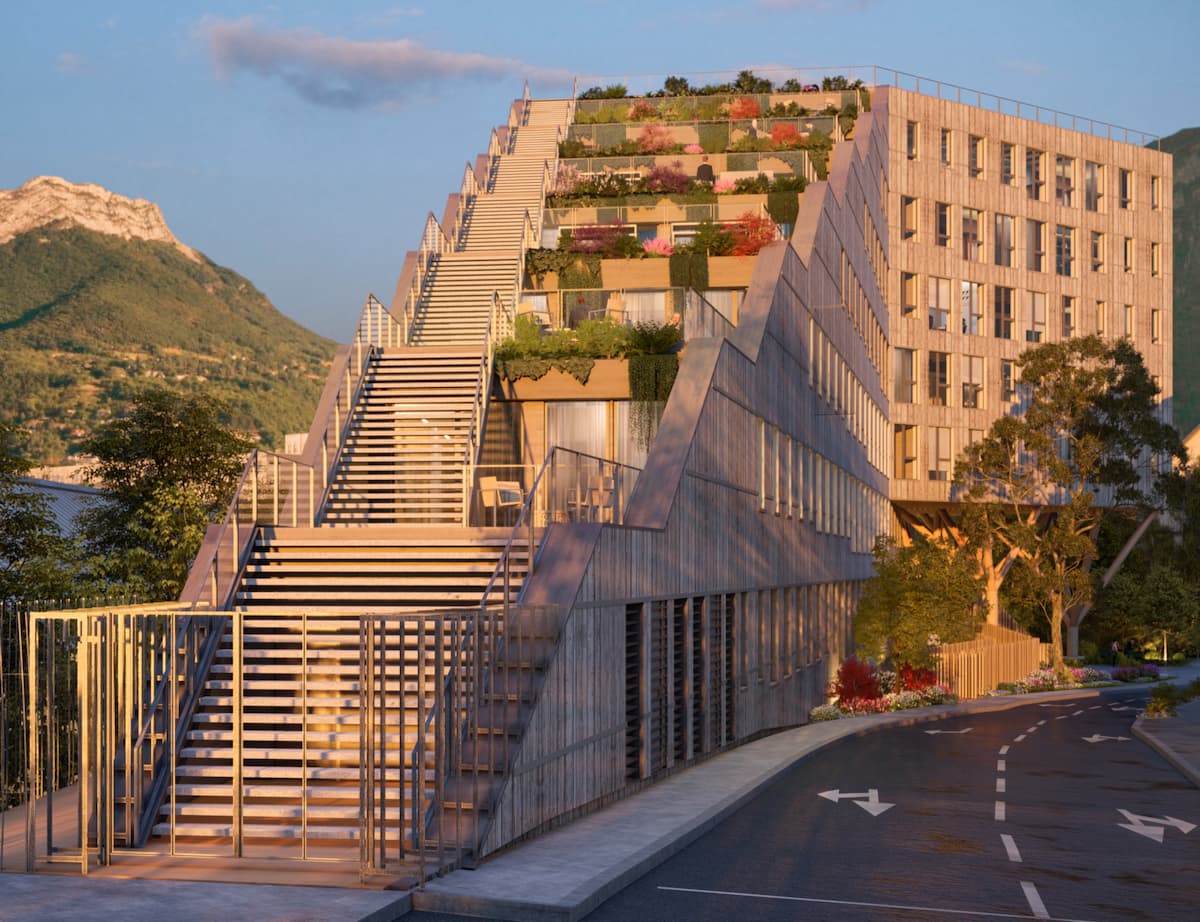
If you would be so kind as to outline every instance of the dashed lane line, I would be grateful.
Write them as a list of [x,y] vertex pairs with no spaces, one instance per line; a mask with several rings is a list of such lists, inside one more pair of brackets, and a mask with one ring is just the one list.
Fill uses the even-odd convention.
[[1006,780],[1003,778],[996,778],[996,793],[1006,793]]
[[1015,736],[1014,742],[1019,742],[1023,741],[1026,737],[1026,734],[1021,734],[1016,737]]
[[997,821],[1005,821],[1006,815],[1006,810],[1005,801],[1001,800],[995,801],[994,818]]
[[996,768],[997,772],[1002,772],[1006,771],[1006,760],[1000,758],[997,762]]
[[1009,750],[1009,746],[1004,744],[999,750],[999,755],[1006,755]]
[[1023,881],[1021,885],[1033,914],[1036,919],[1049,919],[1050,917],[1042,900],[1033,882]]
[[1008,858],[1010,862],[1021,863],[1022,859],[1016,844],[1012,836],[1008,834],[1002,834],[1001,839],[1006,851]]

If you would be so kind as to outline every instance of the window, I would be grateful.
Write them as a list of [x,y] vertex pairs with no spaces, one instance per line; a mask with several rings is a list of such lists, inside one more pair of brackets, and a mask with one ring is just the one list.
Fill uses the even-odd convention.
[[962,327],[963,334],[980,335],[982,331],[982,294],[980,284],[975,282],[961,281],[961,305]]
[[1029,292],[1030,316],[1030,325],[1026,332],[1026,342],[1039,343],[1045,340],[1046,318],[1046,294],[1042,292]]
[[1091,263],[1092,271],[1097,272],[1104,272],[1104,235],[1098,231],[1091,231]]
[[1044,243],[1045,227],[1044,222],[1029,219],[1025,221],[1026,232],[1026,256],[1025,260],[1026,268],[1032,271],[1044,272]]
[[1162,311],[1158,309],[1151,309],[1151,342],[1157,344],[1162,342]]
[[894,352],[894,392],[893,399],[899,403],[913,403],[915,398],[915,350],[898,348]]
[[1103,336],[1107,335],[1107,308],[1105,302],[1099,300],[1096,304],[1096,331],[1098,335]]
[[1001,359],[1001,399],[1005,402],[1012,402],[1016,399],[1015,376],[1015,365],[1013,360]]
[[901,196],[901,233],[902,239],[911,239],[915,237],[917,232],[917,200],[911,197]]
[[1072,296],[1063,295],[1061,301],[1061,316],[1062,338],[1070,338],[1074,335],[1075,327],[1074,321],[1075,313],[1075,300]]
[[1015,181],[1015,150],[1014,145],[1006,142],[1001,142],[1000,149],[1000,182],[1004,185],[1013,185]]
[[978,210],[971,208],[964,208],[962,214],[962,230],[963,252],[964,258],[975,261],[979,260],[982,256],[981,239],[981,214]]
[[974,135],[969,135],[968,142],[968,170],[970,178],[977,178],[981,176],[983,172],[983,162],[984,158],[983,141],[982,137]]
[[962,360],[962,406],[966,408],[983,408],[982,398],[984,377],[983,373],[984,359],[978,356],[964,356]]
[[929,302],[928,319],[929,329],[934,330],[945,331],[949,329],[950,298],[950,279],[929,277],[928,296]]
[[894,429],[894,479],[917,479],[917,427],[913,425],[895,424]]
[[1123,241],[1123,268],[1126,273],[1132,272],[1134,268],[1134,250],[1135,246],[1133,238],[1126,237]]
[[950,447],[950,429],[943,427],[931,427],[928,431],[928,474],[930,480],[941,481],[948,481],[950,477],[951,454]]
[[942,166],[947,167],[951,166],[951,150],[952,142],[951,131],[943,127],[940,132],[940,162]]
[[1133,207],[1133,177],[1131,171],[1124,169],[1119,169],[1119,176],[1118,192],[1119,196],[1119,207],[1122,209],[1129,209]]
[[1058,276],[1071,276],[1073,272],[1073,250],[1074,228],[1062,225],[1057,225],[1055,235],[1055,271]]
[[908,121],[906,124],[906,153],[908,161],[917,159],[918,153],[918,126],[916,122]]
[[1123,312],[1123,322],[1120,336],[1132,340],[1134,337],[1134,309],[1133,305],[1125,304]]
[[1161,245],[1155,241],[1150,244],[1150,263],[1151,275],[1154,277],[1159,277],[1161,273]]
[[1073,159],[1061,155],[1055,155],[1055,200],[1056,204],[1067,207],[1072,207],[1073,187]]
[[935,208],[935,242],[937,246],[944,247],[948,247],[950,238],[949,223],[949,204],[938,202]]
[[928,396],[930,405],[946,406],[949,386],[949,353],[930,351],[928,361]]
[[918,291],[916,274],[902,271],[900,275],[902,316],[912,316],[917,312]]
[[1013,289],[1001,286],[994,286],[994,334],[996,338],[1012,339],[1013,315]]
[[1159,210],[1161,206],[1161,177],[1157,176],[1150,176],[1150,205],[1152,210]]
[[1037,200],[1042,200],[1044,183],[1043,168],[1044,151],[1027,147],[1025,161],[1026,177],[1025,175],[1027,198]]
[[996,265],[1008,267],[1013,266],[1014,236],[1014,219],[1011,215],[995,214],[994,219],[994,260]]
[[1084,166],[1085,192],[1085,209],[1092,212],[1100,212],[1103,193],[1101,168],[1098,163],[1087,161]]

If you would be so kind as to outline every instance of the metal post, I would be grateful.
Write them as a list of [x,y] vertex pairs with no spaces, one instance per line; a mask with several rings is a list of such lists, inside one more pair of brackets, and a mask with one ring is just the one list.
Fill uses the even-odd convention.
[[244,766],[243,725],[244,622],[242,613],[234,611],[231,615],[233,622],[233,702],[232,729],[233,733],[232,800],[233,853],[236,858],[243,857],[244,834],[243,821],[243,770]]

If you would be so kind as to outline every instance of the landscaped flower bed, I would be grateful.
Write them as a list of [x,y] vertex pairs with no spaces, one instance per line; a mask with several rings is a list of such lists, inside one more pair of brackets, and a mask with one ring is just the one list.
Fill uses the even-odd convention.
[[1058,690],[1065,690],[1089,687],[1097,687],[1115,684],[1105,672],[1090,667],[1067,667],[1066,671],[1067,675],[1061,680],[1050,667],[1036,670],[1021,680],[1011,683],[999,683],[993,695],[1009,695]]
[[882,713],[957,702],[957,698],[947,687],[936,682],[936,675],[932,670],[904,664],[897,673],[878,669],[872,664],[850,657],[842,663],[836,680],[829,690],[830,696],[836,698],[836,703],[815,707],[809,714],[811,721],[830,720],[867,714]]
[[1121,682],[1143,682],[1158,681],[1160,677],[1160,669],[1156,664],[1148,663],[1137,664],[1137,665],[1117,667],[1111,671],[1110,676],[1113,680]]

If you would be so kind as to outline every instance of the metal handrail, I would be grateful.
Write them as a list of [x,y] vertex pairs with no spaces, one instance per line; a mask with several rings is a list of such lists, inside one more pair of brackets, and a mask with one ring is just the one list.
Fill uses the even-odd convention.
[[471,499],[475,486],[475,473],[482,447],[487,405],[490,399],[490,389],[494,366],[494,344],[492,336],[493,325],[496,314],[495,304],[499,293],[493,292],[493,302],[484,336],[472,407],[472,414],[467,443],[464,450],[462,486],[462,523],[465,528],[470,526]]
[[438,256],[453,250],[454,246],[431,211],[427,216],[422,235],[420,247],[416,252],[416,268],[403,304],[402,327],[404,344],[410,344],[414,333],[417,310],[430,274],[430,267]]

